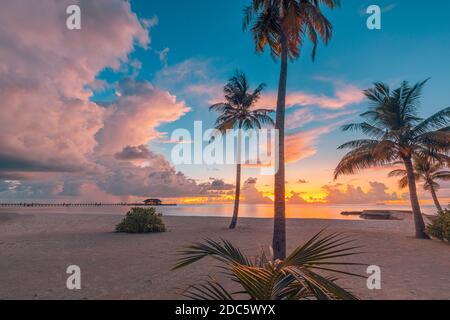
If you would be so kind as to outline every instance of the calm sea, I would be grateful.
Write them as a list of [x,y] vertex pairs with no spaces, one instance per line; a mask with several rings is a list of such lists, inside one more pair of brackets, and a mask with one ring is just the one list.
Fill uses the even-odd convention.
[[[336,219],[355,220],[360,219],[356,216],[344,216],[340,214],[343,211],[382,210],[410,210],[410,206],[396,205],[286,205],[287,218],[327,219]],[[13,207],[9,208],[1,207],[0,212],[31,213],[35,214],[44,213],[67,214],[124,214],[128,211],[130,207],[120,206],[104,206],[102,207],[30,207],[24,208]],[[157,207],[157,211],[165,215],[175,216],[230,217],[233,211],[233,204],[204,204],[202,205],[183,205],[163,207],[163,206]],[[240,207],[239,216],[243,217],[262,218],[268,218],[273,217],[273,204],[242,204]],[[432,206],[422,206],[422,211],[427,214],[434,214],[436,209]]]

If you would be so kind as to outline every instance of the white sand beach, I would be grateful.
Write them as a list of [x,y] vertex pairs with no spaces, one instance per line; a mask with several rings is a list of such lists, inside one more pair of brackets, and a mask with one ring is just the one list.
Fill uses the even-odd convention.
[[[208,259],[179,271],[169,271],[176,260],[175,251],[192,242],[208,238],[230,240],[252,256],[261,245],[266,247],[271,243],[272,229],[272,219],[240,219],[238,229],[233,231],[227,229],[229,220],[224,218],[178,217],[164,217],[169,232],[158,234],[134,235],[113,233],[114,227],[123,217],[116,215],[19,214],[3,210],[0,214],[0,299],[182,299],[179,291],[216,270],[214,262]],[[289,219],[288,224],[288,250],[292,249],[326,226],[331,231],[347,232],[356,238],[366,253],[350,260],[382,267],[382,290],[368,290],[364,279],[343,277],[341,283],[344,287],[351,288],[361,299],[450,299],[450,248],[448,244],[435,241],[413,239],[413,225],[411,220],[399,221],[362,221]],[[70,265],[81,266],[82,280],[82,290],[69,291],[66,287],[66,268]],[[353,267],[346,269],[364,274],[365,268]]]

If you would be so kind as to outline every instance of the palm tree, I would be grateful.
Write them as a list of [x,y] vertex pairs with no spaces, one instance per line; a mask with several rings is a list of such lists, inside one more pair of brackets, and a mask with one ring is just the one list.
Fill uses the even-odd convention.
[[360,247],[349,245],[354,241],[338,234],[323,235],[322,230],[303,245],[294,250],[285,260],[273,260],[268,258],[262,250],[254,262],[229,242],[224,240],[219,242],[208,239],[203,243],[196,243],[179,252],[181,257],[172,270],[185,267],[206,257],[212,257],[224,266],[218,266],[228,279],[242,287],[238,292],[231,292],[211,277],[208,281],[190,286],[183,294],[188,298],[199,300],[230,300],[247,298],[253,300],[295,300],[308,299],[331,300],[356,300],[356,296],[337,284],[338,277],[325,276],[315,271],[325,271],[335,274],[342,274],[361,277],[360,275],[340,270],[335,267],[348,266],[362,266],[362,264],[335,260],[361,253],[354,251]]
[[332,25],[323,14],[320,7],[322,4],[332,9],[340,5],[340,0],[252,0],[252,4],[246,7],[244,11],[244,21],[243,26],[244,30],[250,27],[258,53],[264,52],[265,46],[269,46],[272,57],[281,59],[281,65],[278,92],[276,115],[276,128],[279,134],[278,153],[277,163],[279,168],[275,175],[274,190],[275,199],[274,204],[274,226],[273,243],[274,257],[284,259],[286,255],[286,231],[285,202],[285,148],[284,144],[285,128],[285,111],[288,59],[292,61],[299,57],[301,48],[305,41],[305,37],[309,38],[313,45],[312,54],[313,61],[316,54],[319,38],[326,44],[330,41],[332,34]]
[[418,200],[413,166],[412,157],[428,154],[433,157],[439,158],[439,154],[447,154],[450,148],[450,108],[445,109],[424,120],[417,116],[422,90],[427,80],[411,86],[407,82],[403,82],[398,89],[392,90],[385,83],[375,83],[373,88],[363,91],[371,103],[370,110],[360,115],[368,120],[362,123],[350,124],[343,127],[343,131],[359,131],[372,138],[351,141],[339,147],[339,149],[350,149],[335,169],[335,179],[344,174],[352,174],[360,170],[376,166],[389,165],[400,161],[404,164],[408,183],[411,204],[414,215],[416,237],[424,239],[428,238],[425,232],[425,226]]
[[264,109],[254,109],[253,107],[260,98],[261,93],[266,84],[260,84],[255,90],[251,91],[245,74],[237,70],[236,73],[224,87],[224,95],[226,102],[216,103],[209,108],[220,113],[215,124],[215,128],[223,134],[232,129],[238,129],[237,161],[236,180],[235,198],[233,216],[229,228],[234,229],[237,223],[239,206],[241,178],[241,155],[242,143],[241,130],[261,129],[264,124],[274,125],[272,118],[268,115],[274,110]]
[[[436,192],[440,187],[438,180],[445,181],[450,181],[450,171],[441,170],[443,166],[443,163],[435,161],[431,157],[423,156],[416,156],[413,160],[413,164],[415,176],[416,181],[424,180],[423,188],[431,193],[433,200],[438,212],[443,212],[443,210],[438,199]],[[389,177],[400,177],[399,186],[402,190],[408,186],[408,179],[406,170],[398,169],[389,173]]]

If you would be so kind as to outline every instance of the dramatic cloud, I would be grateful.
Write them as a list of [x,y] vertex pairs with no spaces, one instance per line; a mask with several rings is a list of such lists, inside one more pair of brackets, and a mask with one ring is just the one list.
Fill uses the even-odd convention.
[[366,193],[361,187],[356,187],[352,185],[348,185],[344,186],[340,184],[332,185],[327,185],[322,188],[328,193],[325,199],[326,203],[337,204],[373,204],[386,201],[393,200],[399,200],[398,194],[394,193],[390,194],[387,192],[388,188],[385,184],[378,182],[369,182],[370,188]]
[[188,179],[182,172],[177,172],[173,166],[166,160],[162,157],[155,157],[147,160],[148,164],[144,167],[138,167],[131,163],[122,162],[118,163],[116,161],[109,159],[101,163],[106,170],[97,176],[98,186],[103,190],[110,194],[118,196],[125,196],[130,195],[142,197],[179,197],[197,195],[202,194],[202,189],[194,180]]
[[257,178],[248,178],[244,183],[243,187],[242,188],[241,193],[243,200],[243,202],[251,204],[264,204],[273,203],[273,201],[268,197],[264,196],[262,192],[261,192],[256,188]]
[[124,146],[131,145],[133,146],[145,144],[150,140],[160,136],[156,129],[160,124],[177,120],[190,109],[182,102],[178,102],[175,96],[170,95],[167,91],[163,91],[155,87],[148,82],[126,79],[119,83],[117,89],[119,96],[116,102],[111,104],[106,108],[103,128],[98,132],[97,136],[98,146],[96,151],[103,153],[113,153],[120,152]]
[[[150,43],[148,29],[157,23],[157,19],[140,21],[132,11],[129,2],[120,0],[62,0],[58,1],[46,0],[32,2],[24,0],[7,0],[2,2],[0,38],[0,93],[2,104],[0,111],[0,177],[18,181],[2,182],[2,198],[70,197],[77,196],[85,198],[94,197],[98,199],[125,199],[130,196],[182,196],[188,194],[202,194],[202,188],[172,167],[162,155],[156,155],[143,146],[158,136],[157,127],[164,123],[177,120],[190,109],[168,92],[160,89],[147,82],[126,79],[114,85],[118,96],[115,100],[101,107],[90,100],[94,90],[104,90],[112,85],[96,78],[106,67],[118,72],[127,70],[134,74],[141,66],[138,60],[129,61],[128,56],[136,46],[148,47]],[[79,4],[82,14],[82,30],[71,30],[66,29],[66,7],[71,4]],[[138,166],[134,160],[143,160]]]
[[[0,148],[1,152],[0,171],[76,171],[89,165],[88,154],[92,152],[96,144],[95,134],[103,125],[104,109],[89,101],[91,92],[85,88],[95,81],[96,75],[106,67],[118,68],[136,43],[146,47],[149,43],[148,33],[131,11],[129,2],[117,0],[79,1],[62,0],[58,1],[45,0],[32,2],[24,0],[7,0],[2,2],[0,38],[0,93],[2,104],[0,111]],[[68,5],[78,3],[82,9],[83,19],[82,30],[71,31],[66,28],[66,9]]]

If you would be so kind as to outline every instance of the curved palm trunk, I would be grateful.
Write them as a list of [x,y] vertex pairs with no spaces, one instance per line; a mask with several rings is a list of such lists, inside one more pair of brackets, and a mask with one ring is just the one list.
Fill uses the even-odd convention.
[[286,36],[282,36],[281,42],[282,46],[280,78],[278,92],[275,129],[277,129],[279,134],[279,146],[278,159],[278,170],[275,175],[274,190],[275,201],[274,202],[274,223],[273,244],[274,259],[285,259],[286,255],[286,228],[285,205],[285,167],[284,144],[285,110],[286,90],[288,61],[288,48]]
[[430,187],[430,192],[432,196],[434,203],[439,213],[443,212],[443,210],[441,206],[437,196],[436,191],[433,186],[432,183],[429,183]]
[[235,229],[236,227],[238,217],[239,205],[240,198],[241,172],[241,163],[237,163],[236,176],[236,182],[235,197],[233,215],[229,228],[231,229]]
[[239,207],[240,197],[241,175],[241,160],[242,138],[241,133],[242,127],[242,123],[239,123],[239,129],[237,138],[238,142],[237,147],[237,159],[236,178],[236,182],[235,197],[233,213],[232,219],[229,228],[231,229],[235,229],[237,224]]
[[421,210],[418,199],[414,171],[413,166],[411,158],[405,158],[403,159],[405,167],[407,173],[410,199],[414,217],[416,238],[423,239],[429,239],[429,237],[425,231],[425,224],[422,215]]

